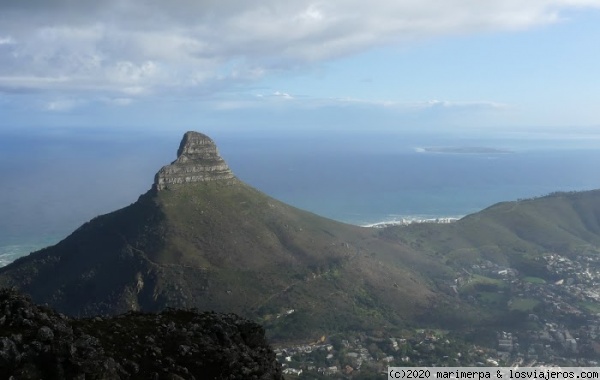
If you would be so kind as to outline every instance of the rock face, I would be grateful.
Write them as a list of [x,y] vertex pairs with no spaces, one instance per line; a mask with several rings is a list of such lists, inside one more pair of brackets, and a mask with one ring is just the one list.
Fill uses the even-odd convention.
[[197,132],[190,131],[185,133],[178,150],[178,156],[176,160],[169,165],[165,166],[156,174],[154,186],[159,191],[166,189],[175,189],[179,186],[188,183],[222,180],[225,181],[234,179],[235,177],[224,160],[220,156],[216,146],[212,139],[205,135]]
[[157,314],[130,313],[110,318],[72,319],[44,307],[35,306],[29,299],[10,289],[1,289],[0,294],[0,379],[201,379],[253,379],[268,380],[282,379],[281,370],[274,353],[265,340],[263,328],[255,323],[230,314],[169,309]]

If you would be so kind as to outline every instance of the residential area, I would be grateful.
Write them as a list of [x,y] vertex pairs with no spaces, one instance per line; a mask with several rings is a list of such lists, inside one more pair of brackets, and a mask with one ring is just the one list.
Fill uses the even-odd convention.
[[485,260],[465,269],[449,286],[455,296],[475,304],[480,304],[506,311],[509,319],[515,321],[515,327],[489,332],[486,343],[475,342],[471,337],[441,330],[416,330],[394,337],[374,336],[358,333],[353,336],[339,336],[323,337],[317,343],[277,348],[276,355],[283,367],[286,378],[343,378],[360,379],[381,378],[388,366],[547,366],[551,365],[574,366],[598,366],[600,354],[600,259],[595,255],[580,254],[571,258],[554,253],[549,253],[539,257],[537,265],[544,270],[544,278],[523,275],[513,268],[503,267]]

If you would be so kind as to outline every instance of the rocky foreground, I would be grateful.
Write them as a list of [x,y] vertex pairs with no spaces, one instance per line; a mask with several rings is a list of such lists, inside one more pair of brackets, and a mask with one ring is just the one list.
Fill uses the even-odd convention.
[[170,309],[157,314],[143,313],[131,313],[109,318],[75,319],[69,318],[50,309],[33,304],[30,299],[11,289],[0,289],[0,379],[220,379],[282,379],[281,369],[275,358],[275,354],[266,342],[263,328],[255,323],[232,314],[224,314]]

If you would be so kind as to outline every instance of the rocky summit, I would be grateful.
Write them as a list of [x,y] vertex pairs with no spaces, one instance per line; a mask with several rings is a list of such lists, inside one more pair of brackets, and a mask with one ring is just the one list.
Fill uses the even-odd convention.
[[264,331],[261,326],[232,314],[225,314],[169,309],[157,314],[139,313],[130,313],[110,318],[76,319],[69,318],[50,309],[33,304],[30,299],[11,289],[1,289],[0,295],[0,379],[214,379],[251,379],[274,380],[282,378],[281,369],[275,358],[275,354],[265,341]]
[[219,154],[216,146],[212,139],[205,135],[194,131],[188,131],[184,136],[179,147],[177,159],[169,165],[165,166],[156,174],[154,186],[158,190],[171,189],[176,188],[180,185],[188,183],[221,180],[231,180],[235,178],[232,172],[226,163]]

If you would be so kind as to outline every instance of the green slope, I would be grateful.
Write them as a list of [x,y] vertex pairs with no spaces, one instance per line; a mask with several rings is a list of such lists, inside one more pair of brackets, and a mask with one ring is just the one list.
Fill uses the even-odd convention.
[[499,203],[475,214],[470,215],[453,224],[445,225],[414,225],[406,227],[393,227],[382,231],[382,238],[403,242],[416,249],[434,254],[442,258],[449,264],[457,266],[472,263],[479,259],[484,259],[501,264],[510,265],[526,272],[533,271],[532,275],[538,275],[544,271],[536,267],[535,258],[544,253],[552,252],[567,256],[572,256],[583,253],[600,253],[600,190],[573,193],[557,193],[534,199]]

